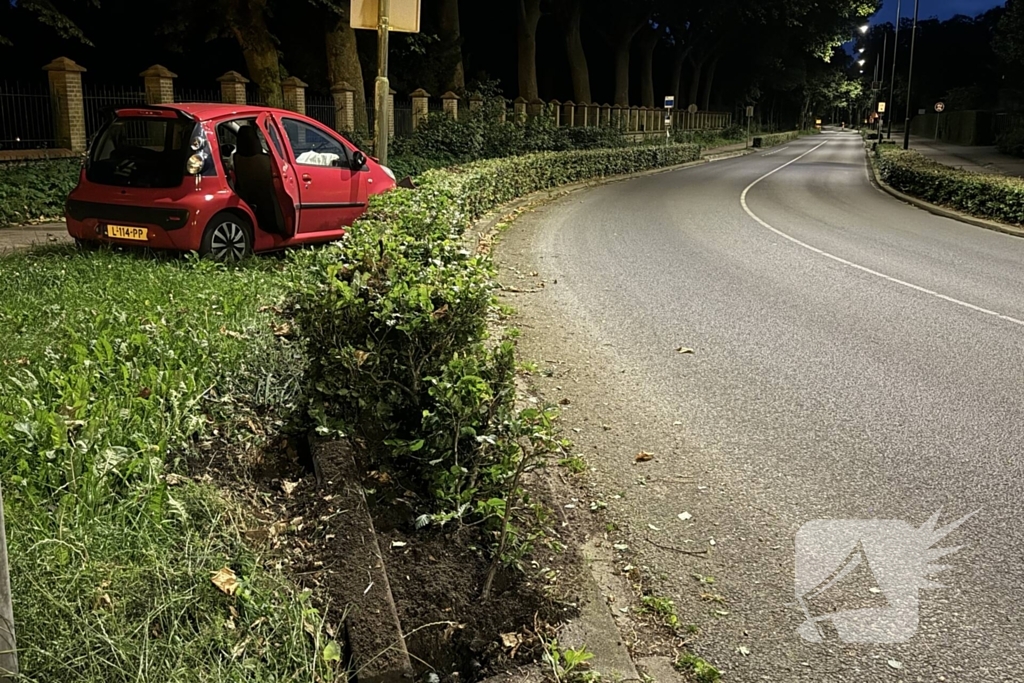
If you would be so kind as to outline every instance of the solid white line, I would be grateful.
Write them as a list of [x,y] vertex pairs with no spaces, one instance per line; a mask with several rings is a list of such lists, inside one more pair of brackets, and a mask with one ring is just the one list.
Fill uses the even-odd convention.
[[746,201],[749,191],[759,183],[772,175],[805,157],[831,141],[826,140],[813,148],[763,175],[746,187],[741,194],[740,203],[745,212],[758,223],[777,235],[786,239],[803,248],[842,264],[883,279],[890,282],[977,312],[997,318],[1016,325],[1024,327],[1024,321],[1016,318],[957,299],[874,270],[845,259],[808,244],[772,226],[751,211]]

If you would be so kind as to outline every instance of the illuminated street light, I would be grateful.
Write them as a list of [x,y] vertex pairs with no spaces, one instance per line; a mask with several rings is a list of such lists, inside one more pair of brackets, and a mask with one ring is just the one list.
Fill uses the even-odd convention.
[[862,59],[858,61],[858,63],[860,66],[864,66],[866,60]]
[[867,32],[869,28],[869,24],[865,24],[861,26],[860,25],[859,29],[861,33],[865,33]]
[[858,51],[859,54],[863,54],[865,52],[865,48],[861,47],[863,48],[859,48]]

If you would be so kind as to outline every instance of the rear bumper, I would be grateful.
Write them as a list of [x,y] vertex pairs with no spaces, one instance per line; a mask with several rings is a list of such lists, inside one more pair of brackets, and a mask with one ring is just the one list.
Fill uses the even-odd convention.
[[[188,208],[162,208],[109,204],[68,199],[65,209],[68,231],[71,236],[80,240],[153,248],[187,251],[199,251],[202,231],[197,230]],[[108,227],[112,225],[146,229],[145,240],[123,239],[108,234]]]

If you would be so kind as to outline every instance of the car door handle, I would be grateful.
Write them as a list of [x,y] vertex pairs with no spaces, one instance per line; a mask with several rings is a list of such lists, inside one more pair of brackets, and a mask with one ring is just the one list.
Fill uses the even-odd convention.
[[302,179],[303,181],[307,183],[311,183],[312,179],[311,175],[307,174],[303,174]]

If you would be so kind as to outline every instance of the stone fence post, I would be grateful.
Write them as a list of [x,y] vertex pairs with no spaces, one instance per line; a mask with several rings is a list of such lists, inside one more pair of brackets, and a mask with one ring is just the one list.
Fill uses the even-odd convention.
[[309,85],[293,75],[283,80],[281,84],[282,88],[284,108],[304,115],[306,114],[305,88]]
[[350,133],[354,132],[355,128],[354,94],[356,89],[347,82],[343,81],[336,84],[331,87],[331,93],[335,110],[335,129],[339,132],[345,132]]
[[540,117],[544,110],[545,105],[544,101],[538,98],[536,98],[527,103],[527,115],[530,120]]
[[629,109],[630,117],[628,130],[632,132],[640,131],[640,110],[638,106],[634,106]]
[[443,109],[445,114],[454,120],[458,120],[459,100],[459,96],[451,91],[449,91],[441,96]]
[[245,87],[249,80],[236,71],[228,71],[216,80],[221,84],[221,94],[222,102],[230,104],[243,105],[247,103]]
[[562,118],[563,122],[566,127],[571,127],[575,126],[575,104],[570,100],[562,104],[563,113],[562,114]]
[[86,137],[83,94],[81,74],[87,70],[67,57],[60,57],[43,67],[47,74],[55,110],[56,141],[59,147],[66,148],[74,152],[84,152],[86,148]]
[[549,103],[551,118],[553,119],[555,127],[560,127],[561,123],[562,103],[555,99]]
[[424,88],[419,88],[410,94],[412,105],[412,119],[413,131],[418,130],[421,124],[427,120],[429,113],[429,101],[430,95]]
[[152,66],[139,74],[144,80],[145,95],[147,104],[153,105],[170,104],[175,102],[173,80],[178,76],[161,65],[157,64]]
[[393,89],[389,89],[388,106],[388,127],[389,135],[392,139],[395,135],[395,96],[398,92]]
[[469,108],[471,112],[475,112],[480,111],[483,107],[484,102],[484,98],[479,93],[475,93],[470,96],[469,101]]
[[526,119],[526,115],[527,101],[524,97],[520,96],[513,101],[514,119],[517,123],[523,123]]
[[590,124],[589,116],[590,110],[588,103],[578,103],[576,108],[575,119],[576,126],[583,127],[588,127]]
[[607,127],[610,127],[611,123],[611,104],[606,103],[601,106],[600,125]]

